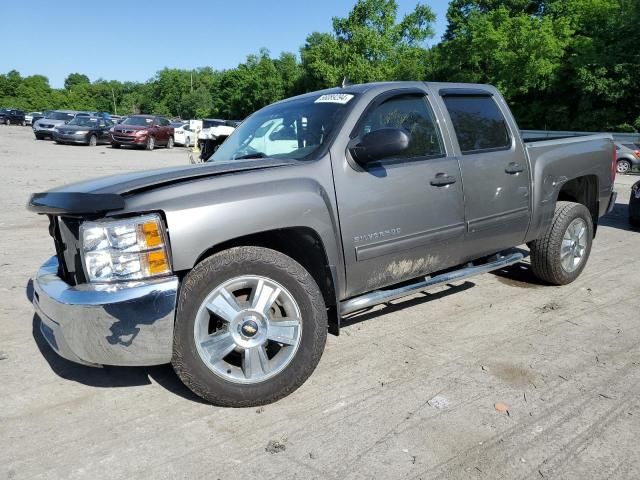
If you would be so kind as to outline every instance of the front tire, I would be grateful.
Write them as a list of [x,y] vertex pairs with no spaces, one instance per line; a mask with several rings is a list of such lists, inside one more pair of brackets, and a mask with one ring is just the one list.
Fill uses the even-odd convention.
[[146,150],[150,151],[154,150],[155,146],[155,141],[154,137],[150,136],[147,139],[146,144],[145,146]]
[[9,118],[6,118],[5,121],[5,125],[9,126],[10,124],[11,126],[11,122]]
[[314,279],[299,263],[277,251],[256,247],[237,247],[213,255],[196,266],[184,279],[179,297],[175,326],[172,364],[179,377],[195,394],[216,405],[234,407],[246,407],[271,403],[295,391],[311,374],[316,367],[324,349],[327,333],[327,316],[323,297]]
[[115,149],[119,149],[121,148],[121,144],[114,142],[112,142],[111,145],[111,147]]
[[97,136],[95,135],[91,135],[89,139],[88,146],[93,147],[97,146]]
[[532,271],[537,278],[554,285],[564,285],[572,282],[580,275],[588,260],[591,250],[593,235],[593,222],[590,212],[583,204],[562,201],[557,203],[554,217],[545,235],[530,243]]

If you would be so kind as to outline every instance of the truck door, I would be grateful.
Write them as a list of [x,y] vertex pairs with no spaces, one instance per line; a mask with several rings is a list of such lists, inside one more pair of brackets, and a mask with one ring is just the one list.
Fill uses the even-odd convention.
[[350,136],[354,141],[375,130],[385,128],[404,128],[410,135],[409,148],[398,157],[384,159],[362,166],[355,163],[347,150],[347,159],[334,157],[335,184],[347,273],[347,297],[413,278],[457,263],[464,235],[464,211],[461,178],[457,159],[453,156],[447,156],[440,131],[426,93],[415,88],[404,91],[388,92],[377,97],[364,112]]
[[529,166],[522,146],[517,140],[517,127],[513,121],[508,121],[511,117],[504,102],[497,100],[490,91],[461,89],[441,89],[440,94],[450,118],[458,145],[459,159],[464,187],[467,232],[466,249],[470,258],[480,255],[494,253],[502,249],[519,245],[524,241],[530,218],[530,183]]

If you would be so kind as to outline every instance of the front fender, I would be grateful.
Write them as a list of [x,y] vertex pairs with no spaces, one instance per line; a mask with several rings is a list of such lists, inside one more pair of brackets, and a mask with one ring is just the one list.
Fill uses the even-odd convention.
[[134,195],[127,199],[126,211],[163,211],[166,218],[171,247],[172,262],[174,271],[190,270],[202,255],[213,247],[240,237],[277,229],[305,227],[315,231],[323,243],[329,265],[336,267],[339,285],[344,285],[341,243],[330,169],[324,169],[317,161],[309,165],[258,171],[196,180]]

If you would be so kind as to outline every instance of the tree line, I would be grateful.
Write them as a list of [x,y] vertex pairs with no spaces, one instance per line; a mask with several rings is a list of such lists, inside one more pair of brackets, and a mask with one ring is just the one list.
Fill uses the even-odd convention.
[[522,128],[635,131],[640,130],[640,45],[635,36],[640,22],[638,0],[452,0],[447,11],[447,29],[440,43],[429,46],[428,41],[434,38],[435,15],[427,3],[419,3],[414,10],[399,19],[397,0],[358,0],[347,16],[333,18],[331,32],[311,32],[297,54],[290,51],[274,58],[264,49],[248,57],[235,68],[221,70],[205,67],[189,70],[165,68],[146,82],[124,82],[100,79],[92,81],[82,73],[70,73],[61,89],[52,89],[46,76],[38,75],[23,77],[15,70],[0,75],[0,105],[27,110],[68,109],[108,111],[119,114],[152,113],[184,118],[217,117],[239,120],[267,104],[300,93],[340,85],[344,77],[353,83],[393,80],[417,80],[492,83],[504,94]]

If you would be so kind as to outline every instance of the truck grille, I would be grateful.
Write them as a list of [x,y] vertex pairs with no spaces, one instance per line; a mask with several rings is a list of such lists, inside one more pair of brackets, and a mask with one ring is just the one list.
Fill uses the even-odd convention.
[[68,217],[61,217],[49,215],[50,224],[49,229],[50,234],[53,238],[59,265],[58,276],[67,283],[72,286],[85,282],[85,278],[80,253],[79,230],[80,226],[80,219]]

